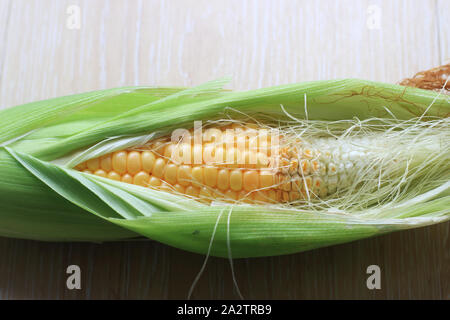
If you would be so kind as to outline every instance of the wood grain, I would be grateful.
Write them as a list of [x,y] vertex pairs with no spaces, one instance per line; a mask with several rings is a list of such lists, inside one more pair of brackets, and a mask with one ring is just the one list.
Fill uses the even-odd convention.
[[439,43],[440,53],[442,64],[446,63],[450,63],[450,21],[449,17],[450,13],[450,2],[443,0],[437,0],[436,4],[437,10],[439,13],[437,21],[438,21],[439,30],[438,37]]
[[[257,0],[253,1],[183,0],[159,1],[117,0],[112,1],[94,0],[1,0],[0,8],[0,107],[5,108],[32,101],[81,92],[127,85],[193,85],[227,75],[232,75],[231,89],[241,90],[300,81],[354,77],[387,82],[396,82],[417,72],[441,64],[450,57],[450,4],[447,0],[359,1],[293,1]],[[280,257],[234,260],[237,282],[245,298],[254,299],[450,299],[450,223],[402,232],[318,250]],[[185,298],[192,283],[205,257],[178,250],[152,241],[139,242],[96,244],[74,243],[49,243],[0,238],[0,299],[162,299]],[[207,268],[194,292],[193,298],[237,298],[227,259],[210,258]],[[82,272],[82,290],[66,290],[66,267],[71,264],[80,265]],[[366,267],[372,264],[380,265],[382,272],[382,289],[371,291],[366,288]],[[76,4],[81,10],[81,29],[67,29],[67,7]],[[373,12],[380,12],[379,27],[374,19]]]

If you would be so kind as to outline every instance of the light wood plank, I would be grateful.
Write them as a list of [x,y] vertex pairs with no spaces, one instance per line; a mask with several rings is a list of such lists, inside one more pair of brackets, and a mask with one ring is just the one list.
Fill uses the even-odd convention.
[[[0,88],[1,86],[2,79],[4,67],[4,62],[6,53],[6,49],[8,41],[8,36],[9,20],[11,9],[11,0],[0,1]],[[1,103],[0,106],[1,109]]]
[[[247,89],[299,81],[351,77],[390,82],[395,82],[416,72],[440,63],[437,40],[436,8],[431,1],[425,6],[423,1],[375,1],[380,12],[380,29],[369,30],[367,22],[371,15],[367,13],[371,1],[256,1],[190,1],[178,0],[166,2],[152,1],[60,1],[42,0],[38,2],[14,1],[9,32],[11,36],[5,59],[4,81],[0,90],[0,105],[6,107],[39,99],[97,89],[127,85],[193,85],[227,75],[233,76],[231,87],[235,89]],[[79,4],[82,14],[81,30],[66,29],[67,7],[72,3]]]
[[[124,0],[106,1],[72,0],[4,1],[0,1],[0,39],[9,39],[0,43],[2,63],[0,90],[0,107],[7,107],[31,101],[80,92],[127,85],[194,85],[226,75],[234,77],[229,88],[240,90],[300,81],[354,77],[387,82],[396,82],[417,72],[440,64],[449,54],[448,0],[361,1],[345,0],[293,1],[255,0],[251,1],[189,0],[154,1]],[[276,298],[297,299],[340,298],[357,299],[404,298],[427,299],[450,299],[450,222],[439,225],[282,257],[234,260],[236,277],[244,297],[253,299]],[[66,299],[82,298],[117,299],[185,298],[192,282],[201,267],[204,257],[151,242],[110,243],[106,244],[48,243],[0,238],[0,299],[35,298]],[[207,269],[194,292],[194,298],[236,298],[228,261],[210,257]],[[83,288],[80,292],[65,289],[65,268],[70,264],[79,264],[82,270]],[[371,264],[379,264],[382,270],[382,291],[368,291],[365,285],[366,267]],[[81,8],[81,25],[79,31],[66,28],[68,6],[75,4]],[[370,20],[378,9],[380,14],[380,28],[371,28]]]
[[441,64],[450,63],[450,2],[445,0],[437,0],[436,3],[438,15],[437,21],[439,25],[439,34],[440,48]]

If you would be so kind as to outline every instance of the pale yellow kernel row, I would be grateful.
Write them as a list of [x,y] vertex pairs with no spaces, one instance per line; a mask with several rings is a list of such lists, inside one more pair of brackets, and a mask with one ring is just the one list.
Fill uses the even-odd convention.
[[[313,159],[313,150],[303,149],[301,153],[303,158],[299,159],[294,148],[281,148],[281,157],[277,158],[280,167],[276,169],[270,168],[276,159],[270,155],[272,151],[270,135],[265,139],[259,139],[259,135],[268,134],[261,130],[257,131],[256,140],[244,135],[235,134],[230,136],[225,131],[226,127],[207,129],[202,137],[209,142],[202,145],[187,143],[173,143],[165,139],[160,139],[140,148],[117,151],[79,164],[75,169],[118,181],[196,197],[209,201],[213,199],[225,199],[250,202],[273,203],[295,201],[328,194],[326,187],[320,177],[307,175],[321,170],[320,163]],[[231,141],[234,147],[224,148]],[[239,125],[232,125],[231,128],[240,129]],[[184,163],[183,159],[193,162],[194,164]],[[200,164],[194,161],[200,155]],[[245,151],[239,148],[245,146]]]

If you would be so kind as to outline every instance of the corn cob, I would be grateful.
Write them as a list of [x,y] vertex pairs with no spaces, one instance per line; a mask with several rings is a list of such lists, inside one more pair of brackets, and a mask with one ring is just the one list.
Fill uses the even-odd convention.
[[279,130],[263,128],[253,124],[234,124],[230,125],[210,127],[201,134],[201,143],[196,143],[195,138],[196,133],[192,130],[180,140],[164,138],[153,141],[143,146],[118,151],[88,160],[76,166],[77,170],[123,182],[185,195],[209,202],[213,200],[233,201],[242,201],[252,203],[292,203],[300,201],[309,201],[316,198],[324,198],[349,185],[353,174],[368,161],[363,160],[371,156],[364,146],[370,141],[354,141],[350,143],[338,145],[329,139],[316,139],[313,144],[291,135],[281,134]]

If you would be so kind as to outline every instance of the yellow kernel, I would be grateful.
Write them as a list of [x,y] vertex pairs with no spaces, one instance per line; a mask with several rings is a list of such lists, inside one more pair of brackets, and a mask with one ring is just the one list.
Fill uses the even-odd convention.
[[275,193],[276,195],[276,201],[277,203],[282,202],[282,192],[283,191],[279,190],[274,191],[277,193]]
[[190,172],[194,170],[188,165],[183,165],[178,168],[177,175],[176,179],[179,185],[180,184],[182,186],[186,186],[190,185],[193,178],[193,174]]
[[239,149],[232,147],[234,148],[227,148],[226,153],[226,158],[225,160],[229,167],[234,168],[236,168],[243,164],[242,153]]
[[217,183],[217,179],[218,171],[217,167],[210,166],[206,166],[204,169],[204,184],[210,187],[215,187]]
[[259,191],[255,192],[254,200],[260,202],[267,202],[268,200],[267,192],[265,191]]
[[302,188],[302,183],[303,183],[301,178],[298,178],[294,180],[291,183],[291,190],[293,191],[300,192]]
[[127,170],[129,174],[133,175],[137,173],[142,169],[140,153],[136,151],[132,151],[128,153],[127,160]]
[[167,145],[164,150],[164,157],[168,159],[169,161],[172,157],[172,155],[175,149],[175,145],[172,143],[171,143]]
[[150,173],[151,173],[154,166],[155,160],[155,155],[150,151],[144,151],[141,156],[142,167],[143,171]]
[[235,191],[240,191],[242,188],[242,172],[239,170],[232,170],[230,174],[230,188]]
[[241,190],[238,194],[238,200],[241,200],[248,203],[252,202],[253,199],[254,201],[254,194],[252,193],[248,193],[247,191]]
[[230,190],[229,190],[225,192],[225,197],[229,199],[237,200],[237,196],[238,196],[237,192]]
[[223,165],[225,161],[224,150],[224,148],[220,146],[213,145],[212,143],[208,143],[210,144],[205,145],[203,149],[203,159],[204,163],[208,164],[212,164]]
[[86,168],[87,170],[87,166],[86,162],[82,162],[84,163],[81,163],[75,166],[74,169],[81,171],[85,170]]
[[305,148],[304,150],[303,148],[303,156],[308,159],[312,159],[313,155],[313,151],[310,149]]
[[92,171],[91,171],[87,169],[83,170],[84,173],[92,174]]
[[156,141],[152,144],[151,149],[153,152],[160,156],[162,156],[164,152],[165,147],[167,143],[162,141],[163,140],[160,140]]
[[260,186],[261,188],[265,188],[270,187],[274,185],[273,177],[273,173],[272,172],[268,170],[263,170],[265,171],[261,171],[260,176]]
[[211,198],[212,196],[211,192],[207,187],[203,187],[200,189],[199,196],[199,197],[206,198]]
[[215,162],[214,156],[214,152],[215,148],[213,145],[214,144],[208,143],[210,144],[206,144],[203,149],[203,162],[206,164],[211,164]]
[[248,170],[250,171],[246,171],[243,175],[243,185],[245,190],[247,191],[251,191],[257,189],[259,185],[259,175],[257,171],[253,170]]
[[106,172],[104,170],[100,169],[99,169],[95,171],[94,174],[102,177],[106,177]]
[[222,169],[218,171],[217,187],[222,190],[227,190],[229,187],[229,171],[226,169]]
[[310,165],[308,160],[304,159],[302,161],[301,159],[300,165],[300,169],[302,174],[304,175],[308,175],[310,171]]
[[281,158],[279,163],[280,165],[280,169],[281,167],[282,171],[286,171],[287,172],[289,168],[289,160],[286,158]]
[[256,167],[260,168],[267,167],[269,163],[269,160],[266,154],[262,152],[258,152],[257,154],[257,158]]
[[163,158],[159,158],[157,159],[156,159],[152,172],[153,176],[157,177],[158,178],[162,178],[163,176],[166,164],[166,162]]
[[290,199],[290,201],[295,201],[300,199],[300,193],[295,191],[293,191],[289,193]]
[[146,187],[148,186],[150,177],[149,174],[143,171],[140,171],[134,176],[133,181],[134,184]]
[[185,193],[185,189],[184,186],[183,186],[179,184],[175,184],[174,187],[175,191],[181,194],[184,194]]
[[149,186],[152,187],[157,187],[161,185],[161,180],[159,178],[152,176],[151,175],[149,182]]
[[169,184],[165,183],[163,183],[158,189],[158,191],[173,192],[173,190]]
[[102,157],[101,156],[100,165],[101,169],[106,170],[104,171],[108,172],[112,170],[112,159],[110,154],[107,155]]
[[123,175],[121,179],[122,182],[128,183],[132,184],[133,182],[133,177],[127,173],[128,174]]
[[311,161],[311,172],[314,173],[318,172],[320,168],[319,166],[320,166],[319,162],[315,160]]
[[236,133],[236,143],[237,149],[241,151],[242,152],[246,150],[246,147],[248,147],[248,139],[245,133],[242,129],[238,128],[235,129]]
[[319,177],[314,177],[313,181],[312,182],[312,188],[313,192],[315,195],[319,195],[320,193],[321,188],[322,190],[323,183],[322,179]]
[[192,156],[194,165],[195,164],[201,164],[204,162],[203,155],[203,147],[201,144],[197,143],[193,145],[192,152],[193,156]]
[[191,153],[192,148],[190,144],[186,143],[181,143],[183,144],[176,145],[176,146],[172,154],[172,156],[171,160],[176,163],[179,164],[190,164],[193,162],[192,155],[192,151]]
[[289,172],[291,174],[293,174],[297,172],[298,170],[298,161],[297,159],[293,159],[290,161]]
[[243,153],[243,157],[244,165],[246,168],[255,168],[257,163],[257,154],[253,152],[248,151],[244,151]]
[[229,128],[225,130],[225,134],[221,136],[223,141],[226,145],[227,149],[233,147],[234,147],[235,141],[235,137],[234,130]]
[[317,177],[316,176],[313,180],[313,188],[317,188],[317,189],[321,188],[323,182],[321,178]]
[[284,182],[281,187],[283,189],[281,190],[287,191],[291,191],[291,185],[290,178],[288,177],[284,177]]
[[216,146],[214,152],[214,163],[218,164],[219,165],[223,165],[226,163],[225,154],[224,148],[219,146]]
[[266,129],[259,129],[258,132],[258,150],[266,155],[268,150],[269,140],[268,130]]
[[337,170],[337,168],[335,164],[333,163],[329,163],[328,166],[328,173],[329,175],[333,175],[336,174]]
[[114,152],[114,153],[112,157],[112,166],[115,172],[116,172],[119,174],[123,174],[126,172],[127,166],[127,153],[123,151],[118,151],[120,152]]
[[164,174],[164,178],[167,182],[171,184],[175,184],[177,182],[177,178],[178,166],[172,163],[171,163],[166,166]]
[[222,142],[222,132],[220,129],[216,128],[208,128],[210,129],[206,129],[203,135],[203,138],[205,142],[214,142],[214,144],[217,144]]
[[257,135],[258,131],[253,128],[251,128],[246,130],[246,133],[248,137],[248,143],[247,150],[249,150],[251,152],[256,154],[258,151],[258,137]]
[[308,176],[304,178],[303,181],[302,187],[302,191],[311,190],[312,184],[312,178],[309,176]]
[[87,168],[92,171],[94,172],[95,171],[98,169],[99,169],[100,163],[98,158],[93,158],[95,159],[91,159],[87,160]]
[[112,179],[118,181],[122,180],[121,179],[120,175],[118,174],[114,171],[110,171],[107,176],[107,178]]
[[192,173],[193,184],[197,186],[203,185],[204,180],[203,175],[203,168],[199,166],[192,168]]
[[199,193],[199,188],[197,188],[193,186],[188,186],[185,191],[186,195],[194,197],[198,197]]
[[272,189],[273,190],[268,190],[267,195],[268,199],[269,197],[269,202],[276,203],[277,201],[277,193],[276,191]]

